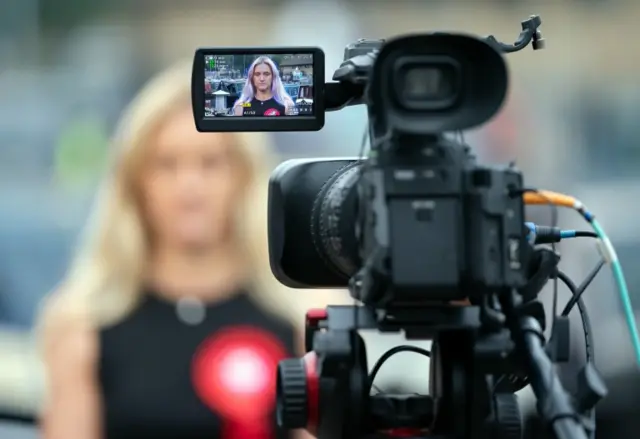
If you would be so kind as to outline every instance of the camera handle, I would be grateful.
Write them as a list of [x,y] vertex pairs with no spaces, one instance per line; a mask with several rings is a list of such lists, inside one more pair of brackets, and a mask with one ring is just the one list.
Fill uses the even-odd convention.
[[[333,75],[333,82],[325,83],[324,97],[326,111],[336,111],[348,106],[364,104],[364,95],[370,69],[373,65],[377,54],[377,49],[371,49],[375,44],[368,40],[359,40],[354,45],[353,50],[348,53],[340,67]],[[531,43],[534,50],[544,49],[545,41],[539,29],[542,23],[540,16],[534,15],[521,22],[522,30],[515,43],[511,44],[502,43],[492,35],[485,37],[485,41],[502,53],[511,53],[520,51]],[[377,40],[377,46],[384,44],[384,40]],[[360,45],[366,49],[360,49]]]
[[494,46],[498,50],[504,53],[510,53],[517,52],[523,49],[531,42],[534,50],[545,49],[545,41],[539,29],[542,23],[541,18],[537,15],[532,15],[530,18],[521,22],[522,30],[515,43],[511,44],[503,43],[499,41],[492,35],[485,37],[485,41]]

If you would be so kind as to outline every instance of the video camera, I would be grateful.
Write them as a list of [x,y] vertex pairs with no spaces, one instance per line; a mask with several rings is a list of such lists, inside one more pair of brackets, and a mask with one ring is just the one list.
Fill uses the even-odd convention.
[[[559,230],[525,226],[525,199],[542,204],[552,196],[525,188],[522,175],[513,165],[494,167],[479,165],[468,146],[445,135],[484,124],[499,111],[508,90],[508,74],[502,53],[515,52],[532,43],[534,49],[543,48],[538,15],[522,22],[522,32],[513,46],[494,39],[439,32],[397,37],[389,40],[360,40],[346,47],[343,63],[333,76],[334,82],[324,83],[324,54],[319,48],[198,49],[193,63],[192,93],[195,122],[199,131],[314,131],[324,126],[324,112],[362,103],[368,108],[370,151],[365,159],[288,160],[272,173],[269,197],[269,246],[272,271],[281,283],[294,288],[347,287],[359,306],[332,306],[307,313],[307,356],[280,362],[278,374],[278,422],[285,428],[306,428],[322,439],[374,437],[428,437],[452,439],[520,438],[523,431],[515,392],[530,384],[538,400],[538,411],[558,439],[586,439],[594,430],[587,416],[607,391],[591,363],[583,371],[579,397],[569,396],[560,383],[552,363],[568,356],[568,321],[554,316],[553,344],[545,342],[545,312],[536,296],[550,278],[557,279],[559,258],[554,251],[534,246],[545,236],[560,240]],[[371,395],[373,378],[385,358],[404,349],[431,356],[431,395]],[[402,345],[384,356],[369,374],[364,343],[357,330],[404,331],[408,339],[433,339],[432,353]],[[229,72],[242,72],[232,79]]]

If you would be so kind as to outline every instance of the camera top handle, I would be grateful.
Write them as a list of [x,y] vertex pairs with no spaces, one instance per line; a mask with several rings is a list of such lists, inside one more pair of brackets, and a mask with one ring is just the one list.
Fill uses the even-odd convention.
[[[325,111],[336,111],[348,106],[364,104],[363,97],[370,70],[375,60],[379,48],[384,44],[385,40],[371,40],[361,39],[346,47],[343,64],[335,71],[332,79],[337,82],[326,82],[325,87]],[[501,53],[513,53],[522,50],[531,43],[534,50],[544,49],[545,41],[539,29],[542,23],[541,18],[534,14],[530,18],[521,22],[522,30],[514,44],[501,43],[492,34],[483,39]]]

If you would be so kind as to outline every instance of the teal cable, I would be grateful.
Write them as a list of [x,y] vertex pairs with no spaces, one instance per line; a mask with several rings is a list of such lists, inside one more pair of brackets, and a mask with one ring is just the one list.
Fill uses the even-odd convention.
[[590,222],[594,231],[601,240],[604,246],[604,251],[609,254],[603,256],[609,261],[617,288],[622,302],[624,314],[630,335],[635,354],[637,364],[640,366],[640,338],[630,297],[627,285],[620,262],[614,249],[609,239],[601,226],[595,218],[592,218]]

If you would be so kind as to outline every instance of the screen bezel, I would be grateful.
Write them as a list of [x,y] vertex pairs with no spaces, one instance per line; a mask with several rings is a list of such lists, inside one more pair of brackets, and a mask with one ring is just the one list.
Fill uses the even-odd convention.
[[[324,92],[325,74],[325,56],[323,50],[317,47],[282,47],[276,48],[262,47],[256,48],[236,47],[234,48],[201,48],[196,51],[193,64],[191,87],[191,94],[194,118],[197,130],[201,132],[263,132],[286,131],[318,131],[324,126],[325,120]],[[313,78],[314,114],[310,116],[284,116],[275,118],[265,117],[205,117],[205,101],[204,86],[205,76],[204,65],[205,55],[237,55],[239,54],[246,55],[281,55],[311,54],[313,58]]]

